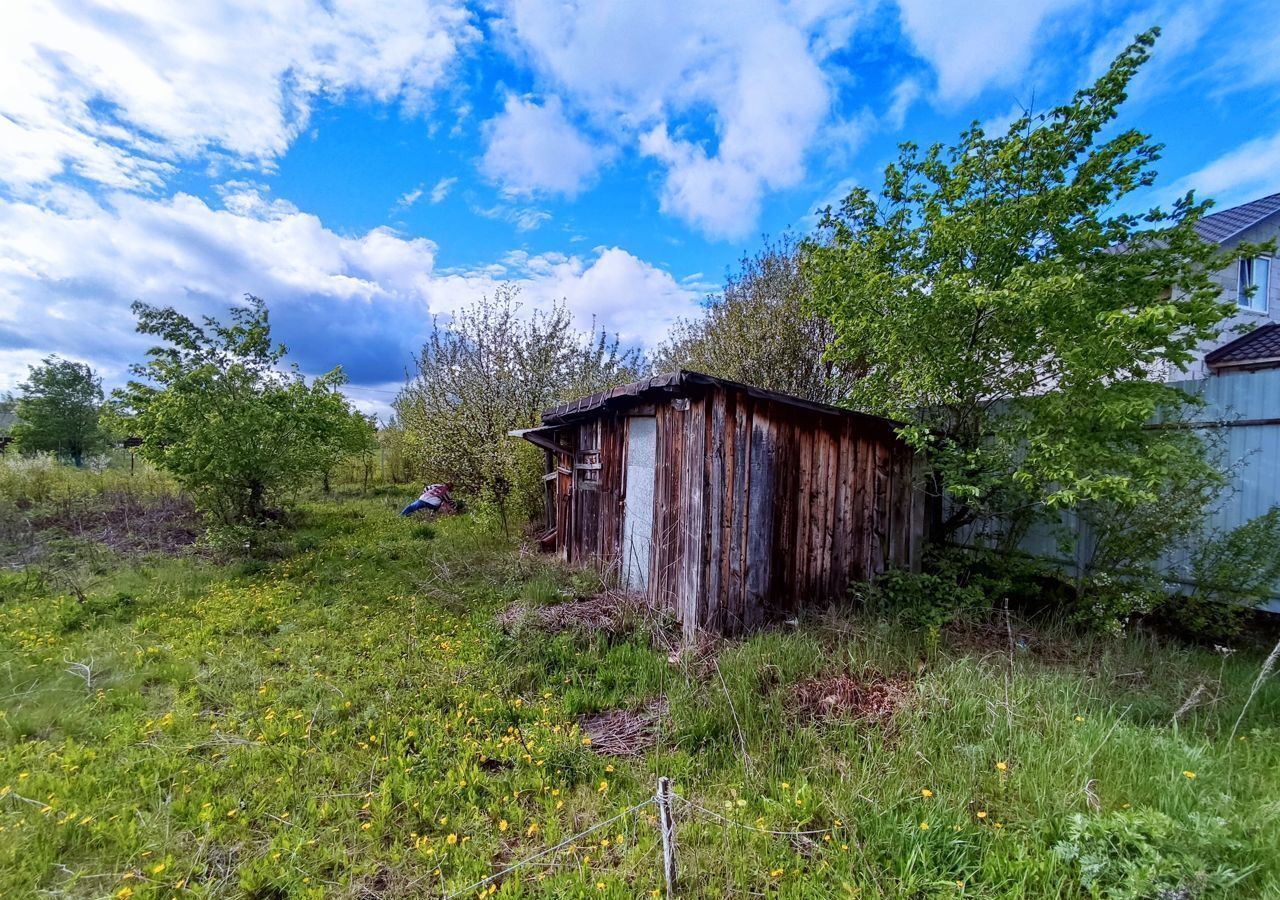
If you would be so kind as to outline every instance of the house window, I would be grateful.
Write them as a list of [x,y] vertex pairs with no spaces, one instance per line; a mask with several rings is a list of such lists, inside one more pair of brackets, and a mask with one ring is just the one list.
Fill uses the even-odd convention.
[[[1266,312],[1268,308],[1268,298],[1269,276],[1271,259],[1267,257],[1257,257],[1253,258],[1243,258],[1239,261],[1238,304],[1244,308],[1262,312]],[[1250,288],[1256,288],[1250,297],[1245,295]]]

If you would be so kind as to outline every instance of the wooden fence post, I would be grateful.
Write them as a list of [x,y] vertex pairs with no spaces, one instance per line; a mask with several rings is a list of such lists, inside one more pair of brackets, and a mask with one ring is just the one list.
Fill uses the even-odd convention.
[[674,900],[677,874],[674,820],[671,803],[672,794],[670,780],[666,777],[658,777],[656,801],[658,805],[663,851],[663,866],[667,900]]

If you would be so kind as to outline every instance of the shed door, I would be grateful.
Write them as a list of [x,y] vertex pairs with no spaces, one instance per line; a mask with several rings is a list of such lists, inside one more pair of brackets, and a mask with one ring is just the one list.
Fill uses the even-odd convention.
[[630,417],[628,421],[627,437],[623,540],[622,581],[627,588],[638,591],[646,591],[648,586],[654,503],[656,445],[656,417]]

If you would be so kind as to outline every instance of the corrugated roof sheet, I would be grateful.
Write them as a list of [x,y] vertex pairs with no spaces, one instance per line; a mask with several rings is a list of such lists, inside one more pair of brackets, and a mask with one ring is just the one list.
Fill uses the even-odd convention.
[[603,391],[547,410],[542,415],[543,425],[560,425],[576,419],[585,418],[620,401],[625,402],[665,394],[678,394],[684,387],[718,385],[743,392],[754,397],[808,410],[817,414],[856,417],[896,425],[901,424],[887,419],[815,402],[801,398],[687,370],[681,370],[651,377]]
[[1280,214],[1280,192],[1244,204],[1207,215],[1196,224],[1197,231],[1204,240],[1221,243],[1272,216]]
[[1273,366],[1280,366],[1280,324],[1268,323],[1218,348],[1206,355],[1205,362],[1210,368],[1229,367],[1261,367],[1265,362]]

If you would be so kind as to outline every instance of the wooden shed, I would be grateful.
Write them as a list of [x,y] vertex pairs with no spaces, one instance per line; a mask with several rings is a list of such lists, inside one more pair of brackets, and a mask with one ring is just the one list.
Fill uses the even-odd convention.
[[917,482],[914,452],[897,436],[893,422],[689,371],[679,371],[629,384],[545,411],[539,428],[514,433],[547,451],[547,540],[566,561],[593,565],[673,611],[687,636],[703,629],[729,635],[754,628],[765,621],[843,596],[851,581],[867,579],[891,567],[918,569],[926,514],[925,494]]

